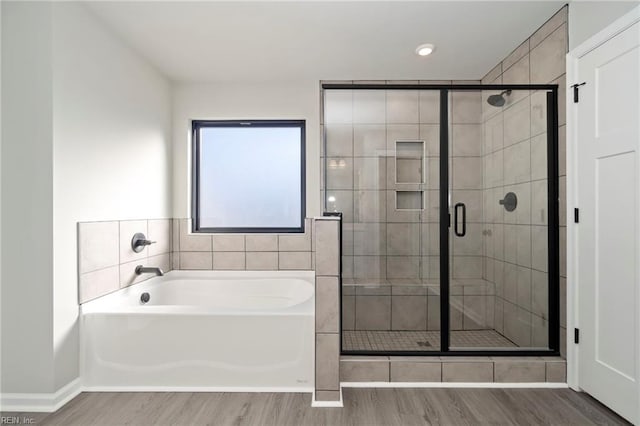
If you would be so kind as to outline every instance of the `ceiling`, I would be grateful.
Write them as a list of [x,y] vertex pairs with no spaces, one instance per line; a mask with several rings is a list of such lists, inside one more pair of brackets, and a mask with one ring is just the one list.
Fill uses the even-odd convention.
[[[95,1],[86,3],[93,13],[132,47],[172,80],[185,82],[230,81],[248,81],[386,79],[479,79],[553,15],[567,1],[419,1],[295,2],[243,1],[221,2],[156,1],[129,2]],[[419,57],[413,52],[418,45],[426,42],[436,44],[436,51],[429,57]]]

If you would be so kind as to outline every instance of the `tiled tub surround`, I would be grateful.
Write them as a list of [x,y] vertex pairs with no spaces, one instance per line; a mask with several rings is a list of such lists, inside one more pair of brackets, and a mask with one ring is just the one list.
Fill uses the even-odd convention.
[[191,219],[174,219],[173,226],[173,269],[191,270],[314,270],[314,260],[312,254],[312,219],[305,219],[305,232],[298,234],[195,234],[191,233]]
[[[339,380],[340,335],[339,324],[339,295],[340,269],[339,238],[340,220],[334,216],[306,220],[304,234],[228,234],[200,235],[190,233],[190,219],[175,219],[79,223],[80,302],[82,303],[152,277],[153,275],[136,276],[134,270],[136,265],[158,266],[165,270],[247,270],[260,271],[273,270],[304,271],[315,270],[315,347],[316,355],[314,400],[322,404],[330,404],[341,400]],[[139,253],[134,253],[130,248],[131,237],[137,232],[144,232],[150,240],[158,241]]]
[[[83,303],[138,282],[151,278],[153,274],[135,275],[135,267],[139,265],[160,267],[163,271],[182,270],[314,270],[314,258],[312,251],[312,219],[305,219],[305,234],[192,234],[190,219],[147,219],[78,223],[78,250],[79,302]],[[136,232],[143,232],[149,240],[157,241],[136,254],[131,248],[131,239]]]
[[[530,92],[521,91],[511,96],[503,108],[495,108],[483,101],[484,144],[483,148],[484,186],[484,216],[486,220],[484,239],[484,279],[495,284],[495,329],[522,346],[546,346],[548,333],[547,270],[547,192],[546,101],[544,92]],[[566,345],[566,165],[565,56],[568,50],[567,35],[567,6],[562,9],[483,78],[482,84],[558,84],[559,159],[560,231],[560,301],[561,351],[564,355]],[[517,193],[519,205],[515,212],[508,212],[494,201],[510,191]]]
[[[79,303],[83,303],[117,290],[148,279],[155,275],[151,274],[135,275],[135,269],[137,265],[159,267],[166,272],[172,269],[171,256],[171,219],[146,219],[142,220],[109,221],[99,222],[78,222],[78,266],[79,288]],[[149,240],[157,242],[146,247],[140,253],[135,253],[130,246],[133,235],[138,232],[144,233]]]

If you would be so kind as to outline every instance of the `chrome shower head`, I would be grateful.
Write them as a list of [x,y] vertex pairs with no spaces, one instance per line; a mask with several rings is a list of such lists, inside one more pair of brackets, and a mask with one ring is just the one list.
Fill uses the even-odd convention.
[[505,104],[506,100],[504,96],[505,95],[509,96],[511,94],[511,90],[506,90],[498,94],[491,95],[487,98],[487,102],[491,105],[495,107],[501,107]]

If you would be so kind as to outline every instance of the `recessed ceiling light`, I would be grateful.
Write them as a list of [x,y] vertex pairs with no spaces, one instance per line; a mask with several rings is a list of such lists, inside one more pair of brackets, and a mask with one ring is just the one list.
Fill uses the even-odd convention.
[[431,54],[435,49],[435,46],[432,44],[426,43],[428,44],[423,44],[419,45],[416,49],[416,53],[420,56],[427,56]]

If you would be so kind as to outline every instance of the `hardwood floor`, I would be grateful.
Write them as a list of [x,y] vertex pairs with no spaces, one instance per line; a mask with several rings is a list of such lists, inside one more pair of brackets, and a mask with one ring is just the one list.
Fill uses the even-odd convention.
[[[587,395],[563,389],[364,389],[346,388],[343,393],[345,408],[310,408],[311,394],[277,393],[83,393],[54,414],[22,413],[18,415],[33,418],[34,424],[43,425],[250,425],[298,426],[315,425],[452,425],[546,425],[615,425],[628,423]],[[16,415],[14,412],[1,415]]]

